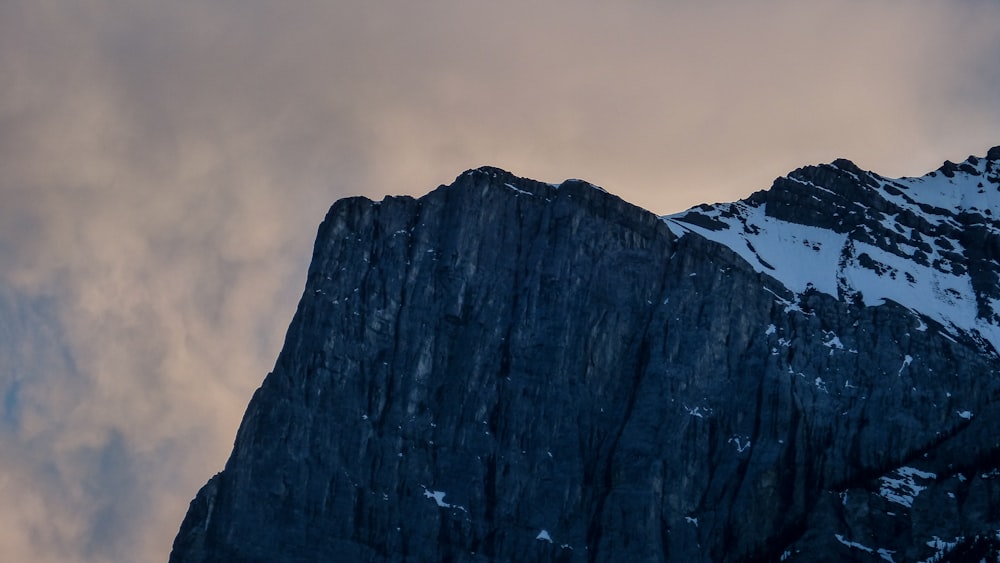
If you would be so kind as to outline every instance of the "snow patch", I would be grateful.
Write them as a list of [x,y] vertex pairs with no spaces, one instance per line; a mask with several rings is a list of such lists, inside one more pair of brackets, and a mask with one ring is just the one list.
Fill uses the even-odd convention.
[[902,372],[906,368],[912,363],[913,359],[911,355],[905,355],[903,362],[901,366],[898,371],[897,375],[901,376]]
[[695,417],[702,418],[712,413],[712,409],[705,407],[696,406],[694,407],[688,407],[686,404],[682,406],[688,414]]
[[896,503],[908,508],[912,507],[913,500],[927,487],[917,484],[917,479],[926,480],[932,480],[937,478],[936,474],[919,470],[911,467],[901,467],[892,471],[897,477],[887,476],[880,477],[881,485],[879,495],[891,502]]
[[734,444],[738,453],[742,453],[751,447],[751,442],[748,436],[733,436],[727,440],[727,444],[728,443]]
[[874,549],[857,542],[846,540],[841,534],[834,534],[838,542],[852,549],[858,549],[867,553],[874,554],[878,554],[882,559],[891,563],[895,563],[892,554],[896,552],[882,548]]
[[829,332],[825,332],[825,336],[828,340],[822,343],[825,346],[832,349],[842,350],[845,348],[839,338],[835,333]]
[[458,505],[446,503],[444,499],[447,493],[443,491],[437,491],[431,490],[421,484],[424,491],[423,494],[425,498],[433,499],[437,505],[442,508],[451,508],[467,512],[469,511],[465,508]]
[[932,536],[931,540],[926,542],[926,545],[937,551],[932,556],[917,563],[931,563],[938,560],[944,555],[956,547],[964,538],[963,536],[959,536],[950,542],[943,540],[937,536]]
[[728,204],[729,211],[735,211],[740,220],[723,218],[716,209],[706,213],[711,218],[722,222],[726,228],[713,230],[683,221],[683,214],[664,217],[665,222],[678,222],[690,231],[726,246],[741,256],[758,272],[766,273],[778,279],[793,292],[802,293],[812,284],[816,290],[837,296],[836,276],[839,254],[847,239],[846,234],[838,234],[826,229],[789,223],[767,216],[763,206],[753,207],[743,202]]
[[860,543],[846,540],[841,534],[835,534],[835,538],[836,538],[838,542],[850,548],[855,549],[859,549],[867,553],[874,553],[875,550]]
[[816,377],[814,380],[814,386],[821,391],[825,393],[829,393],[826,382],[820,377]]
[[515,186],[509,183],[505,183],[504,186],[512,190],[518,194],[519,195],[523,194],[524,195],[533,196],[536,195],[532,193],[527,191],[516,188]]
[[877,551],[878,555],[884,560],[890,563],[895,563],[892,555],[896,552],[891,550],[880,548]]

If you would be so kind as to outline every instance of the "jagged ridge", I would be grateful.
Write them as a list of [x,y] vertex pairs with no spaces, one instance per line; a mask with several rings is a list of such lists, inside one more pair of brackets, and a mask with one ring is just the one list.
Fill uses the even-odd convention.
[[802,168],[776,181],[770,190],[759,192],[740,202],[704,206],[665,218],[681,234],[692,231],[730,247],[759,271],[769,274],[797,293],[810,289],[873,306],[889,300],[915,311],[953,335],[975,339],[993,353],[1000,348],[1000,187],[1000,147],[994,147],[984,160],[973,156],[960,164],[949,163],[923,177],[890,179],[862,170],[848,160],[838,160],[828,165]]

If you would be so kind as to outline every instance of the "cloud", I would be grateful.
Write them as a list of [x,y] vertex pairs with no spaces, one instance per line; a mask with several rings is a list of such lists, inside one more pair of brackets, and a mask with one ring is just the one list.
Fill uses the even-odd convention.
[[193,493],[224,463],[246,402],[273,363],[303,284],[314,232],[330,202],[347,195],[421,194],[468,168],[490,163],[546,181],[582,176],[660,214],[705,201],[743,197],[796,166],[843,156],[890,175],[917,174],[999,143],[1000,111],[997,106],[1000,7],[994,2],[647,2],[391,2],[197,2],[16,0],[0,4],[0,331],[0,396],[4,396],[0,432],[0,559],[44,561],[162,561]]

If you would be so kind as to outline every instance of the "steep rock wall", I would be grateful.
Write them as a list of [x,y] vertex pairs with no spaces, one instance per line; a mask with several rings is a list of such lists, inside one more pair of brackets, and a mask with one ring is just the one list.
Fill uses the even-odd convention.
[[794,293],[723,245],[690,233],[679,237],[665,221],[582,181],[548,185],[481,167],[421,198],[351,199],[336,202],[320,228],[304,293],[276,364],[248,406],[228,465],[198,493],[176,539],[170,561],[623,561],[880,560],[880,549],[902,562],[943,554],[960,538],[987,537],[1000,527],[996,506],[999,478],[996,359],[920,315],[892,303],[873,307],[813,291]]

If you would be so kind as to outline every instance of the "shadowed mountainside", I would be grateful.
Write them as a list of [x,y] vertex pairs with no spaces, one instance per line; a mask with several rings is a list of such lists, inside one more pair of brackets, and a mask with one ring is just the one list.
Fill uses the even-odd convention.
[[319,230],[306,287],[276,364],[247,409],[227,466],[197,493],[175,541],[170,561],[834,561],[925,560],[994,541],[1000,525],[1000,460],[996,328],[1000,148],[919,179],[886,180],[844,161],[798,170],[740,203],[705,206],[662,219],[580,180],[547,185],[492,168],[474,169],[421,198],[348,199],[335,202]]

